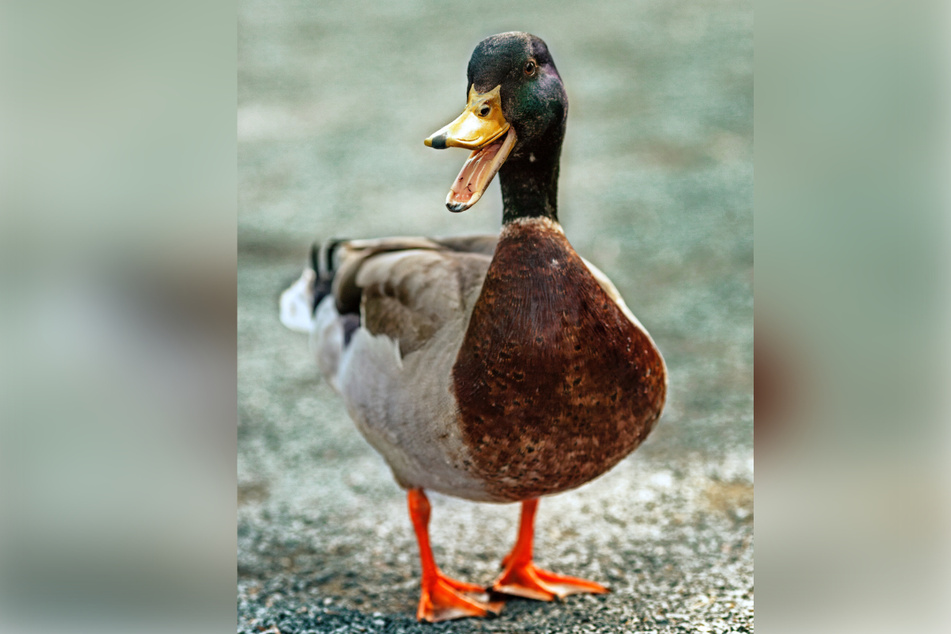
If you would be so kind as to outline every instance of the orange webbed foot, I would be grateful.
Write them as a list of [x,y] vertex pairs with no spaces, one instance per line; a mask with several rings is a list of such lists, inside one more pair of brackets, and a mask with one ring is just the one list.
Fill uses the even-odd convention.
[[610,592],[607,588],[602,585],[592,581],[553,573],[539,568],[532,562],[512,563],[511,558],[507,558],[506,568],[491,588],[495,592],[543,601],[552,601],[555,597],[562,598],[574,594],[588,593],[597,594]]
[[440,571],[434,560],[429,540],[428,526],[431,508],[428,499],[421,488],[408,490],[408,502],[410,517],[415,530],[420,550],[422,575],[421,584],[421,595],[417,611],[417,620],[435,622],[467,617],[485,617],[490,613],[498,613],[504,605],[502,602],[489,602],[484,587],[451,579]]
[[437,572],[436,576],[424,581],[416,618],[421,621],[437,622],[468,617],[486,617],[489,613],[498,614],[505,603],[488,601],[488,597],[483,587],[455,580]]
[[590,593],[598,594],[610,592],[607,588],[595,582],[568,576],[560,575],[538,568],[533,562],[533,548],[534,520],[538,502],[536,498],[523,501],[518,537],[515,545],[510,553],[502,560],[503,572],[493,585],[491,589],[495,592],[544,601],[551,601],[556,597],[563,598],[571,594]]

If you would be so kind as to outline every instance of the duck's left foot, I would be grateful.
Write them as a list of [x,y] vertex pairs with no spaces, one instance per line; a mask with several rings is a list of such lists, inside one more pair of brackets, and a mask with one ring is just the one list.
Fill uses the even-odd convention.
[[555,597],[562,598],[572,594],[591,593],[598,594],[610,592],[607,588],[595,582],[573,577],[556,574],[539,568],[531,561],[519,563],[515,563],[510,560],[502,574],[491,588],[495,592],[543,601],[552,601]]
[[556,597],[562,598],[571,594],[590,593],[598,594],[610,592],[607,588],[595,582],[568,576],[559,575],[536,567],[533,562],[533,549],[534,519],[538,502],[537,498],[523,501],[518,538],[512,550],[502,561],[504,570],[491,589],[495,592],[550,602]]

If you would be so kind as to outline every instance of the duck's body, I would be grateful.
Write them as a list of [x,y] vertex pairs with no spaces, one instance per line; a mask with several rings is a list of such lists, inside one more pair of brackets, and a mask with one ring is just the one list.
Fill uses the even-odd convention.
[[[385,458],[398,482],[406,488],[424,488],[476,501],[511,502],[556,493],[579,486],[610,469],[644,439],[659,415],[664,396],[664,365],[648,334],[627,308],[606,276],[574,253],[558,224],[546,219],[531,219],[507,224],[497,243],[493,235],[453,243],[411,238],[338,243],[334,255],[340,275],[333,293],[319,301],[312,338],[323,375],[341,394],[361,433]],[[346,336],[352,317],[359,315],[361,327]],[[360,298],[359,304],[348,306],[337,298]]]
[[482,502],[524,501],[522,530],[495,590],[543,599],[575,592],[605,592],[598,584],[540,571],[531,562],[531,529],[537,497],[576,488],[608,470],[643,441],[660,416],[666,393],[666,373],[662,357],[646,331],[628,309],[607,277],[575,253],[556,219],[558,158],[567,110],[563,87],[543,41],[523,33],[497,35],[480,43],[469,64],[469,107],[459,119],[426,141],[435,148],[458,146],[475,150],[449,193],[446,206],[457,212],[474,205],[498,170],[505,204],[501,235],[445,240],[406,238],[328,243],[315,257],[312,268],[282,298],[282,321],[310,328],[320,369],[343,398],[359,430],[385,458],[399,484],[410,490],[410,507],[423,558],[423,592],[418,615],[427,621],[482,614],[497,606],[470,600],[477,587],[448,579],[435,568],[428,545],[426,489]]

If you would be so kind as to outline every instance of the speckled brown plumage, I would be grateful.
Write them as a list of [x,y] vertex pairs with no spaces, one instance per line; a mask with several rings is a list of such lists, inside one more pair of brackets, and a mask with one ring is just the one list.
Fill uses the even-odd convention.
[[504,228],[453,370],[453,382],[459,407],[463,437],[472,454],[473,467],[494,494],[512,500],[526,499],[574,488],[607,471],[642,442],[660,415],[666,392],[665,369],[660,355],[648,336],[628,318],[596,281],[556,224],[546,219],[509,223]]

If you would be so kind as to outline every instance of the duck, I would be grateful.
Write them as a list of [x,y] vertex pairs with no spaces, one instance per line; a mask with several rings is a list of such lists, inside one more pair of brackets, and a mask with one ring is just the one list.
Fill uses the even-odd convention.
[[[573,250],[558,219],[557,184],[569,104],[564,86],[545,41],[528,33],[510,32],[487,37],[476,46],[467,67],[467,103],[461,115],[423,141],[433,149],[463,148],[470,153],[446,197],[446,207],[457,214],[475,206],[497,174],[504,204],[500,234],[443,238],[400,237],[327,241],[313,248],[303,274],[281,297],[281,321],[290,328],[310,333],[312,350],[321,373],[342,399],[358,430],[385,460],[397,484],[406,490],[409,516],[418,542],[421,574],[417,619],[430,622],[498,614],[508,596],[550,601],[579,593],[606,593],[604,584],[547,571],[534,564],[534,520],[540,498],[577,488],[610,470],[644,441],[661,416],[667,392],[667,371],[661,352],[606,275]],[[436,565],[429,540],[430,505],[426,490],[485,503],[520,503],[521,512],[516,539],[497,579],[488,587],[451,578]]]

